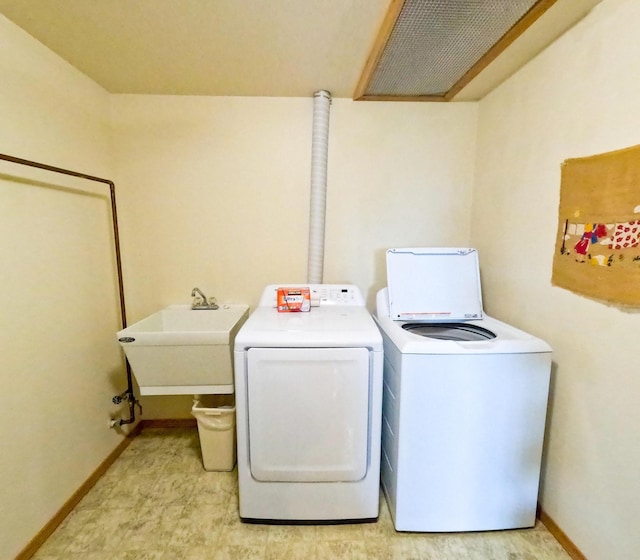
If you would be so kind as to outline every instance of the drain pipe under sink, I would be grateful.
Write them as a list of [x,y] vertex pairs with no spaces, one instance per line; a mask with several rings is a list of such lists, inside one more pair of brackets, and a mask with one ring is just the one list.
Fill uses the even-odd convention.
[[309,235],[307,281],[311,284],[320,284],[323,280],[324,252],[326,212],[327,164],[329,123],[329,112],[331,101],[331,94],[323,89],[314,93],[312,140]]

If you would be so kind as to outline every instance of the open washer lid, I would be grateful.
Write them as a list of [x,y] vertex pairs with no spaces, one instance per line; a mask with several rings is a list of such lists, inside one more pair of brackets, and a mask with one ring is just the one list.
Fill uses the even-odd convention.
[[392,320],[433,322],[438,321],[450,322],[481,319],[483,314],[477,250],[470,248],[395,248],[387,250],[387,274],[390,315]]

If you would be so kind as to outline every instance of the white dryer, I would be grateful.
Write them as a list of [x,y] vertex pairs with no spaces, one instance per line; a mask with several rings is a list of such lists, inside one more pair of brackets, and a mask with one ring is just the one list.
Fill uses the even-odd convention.
[[[310,288],[312,308],[307,312],[278,312],[276,308],[277,285],[268,286],[264,291],[258,307],[236,335],[234,348],[240,518],[245,521],[282,522],[329,522],[375,520],[378,516],[379,494],[383,354],[381,336],[357,287],[350,285],[322,285],[303,285]],[[304,287],[287,283],[286,287]]]
[[531,527],[535,520],[550,375],[551,349],[544,341],[483,314],[477,252],[466,248],[390,249],[387,253],[388,287],[378,292],[376,320],[384,336],[384,373],[382,459],[381,474],[383,488],[397,531],[445,532],[476,531]]

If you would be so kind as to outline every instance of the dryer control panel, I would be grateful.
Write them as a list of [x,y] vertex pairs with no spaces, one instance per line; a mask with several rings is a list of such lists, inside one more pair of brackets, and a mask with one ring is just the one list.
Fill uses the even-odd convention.
[[273,307],[277,307],[277,297],[278,289],[283,287],[292,288],[309,288],[310,292],[311,307],[339,305],[344,306],[364,306],[365,302],[358,287],[354,285],[344,284],[282,284],[267,286],[264,291],[260,300],[259,306]]
[[318,285],[316,291],[319,297],[320,305],[364,305],[359,289],[357,287],[350,285]]

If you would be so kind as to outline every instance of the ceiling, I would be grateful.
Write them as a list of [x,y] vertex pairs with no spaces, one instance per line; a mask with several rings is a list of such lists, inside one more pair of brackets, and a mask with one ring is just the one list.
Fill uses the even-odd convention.
[[[320,89],[329,90],[333,97],[352,98],[387,11],[395,0],[0,0],[0,13],[112,93],[237,96],[305,97]],[[599,0],[557,0],[542,16],[454,97],[454,101],[480,99],[584,16]]]

